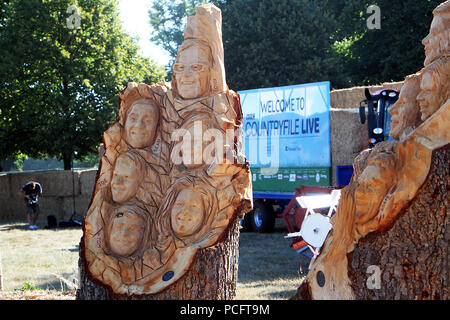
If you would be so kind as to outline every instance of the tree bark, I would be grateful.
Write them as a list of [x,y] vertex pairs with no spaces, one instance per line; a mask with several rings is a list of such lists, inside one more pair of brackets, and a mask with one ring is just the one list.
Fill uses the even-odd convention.
[[234,298],[236,294],[236,290],[238,270],[239,246],[239,219],[237,216],[225,232],[223,241],[219,241],[219,243],[212,247],[199,250],[189,271],[181,278],[171,286],[158,293],[150,295],[135,295],[131,296],[121,295],[115,295],[107,288],[98,282],[94,282],[86,271],[86,267],[84,257],[83,239],[81,239],[80,245],[79,268],[80,277],[79,288],[76,294],[76,300],[230,300]]
[[[370,233],[358,241],[353,251],[347,255],[348,275],[355,300],[365,300],[436,299],[449,300],[449,280],[448,263],[450,252],[448,247],[450,238],[449,218],[450,160],[450,144],[440,149],[433,152],[429,174],[417,193],[415,197],[391,225],[382,231]],[[295,300],[312,299],[310,283],[304,281],[291,299]],[[316,281],[315,277],[310,281]],[[379,285],[375,285],[378,280]]]
[[[348,257],[348,272],[352,288],[357,299],[449,299],[448,266],[448,261],[450,253],[448,246],[450,238],[449,217],[449,203],[448,192],[450,188],[450,174],[449,170],[450,158],[450,146],[434,152],[430,172],[425,182],[419,190],[416,197],[389,230],[378,234],[371,234],[360,240],[355,249]],[[367,280],[370,274],[366,273],[370,265],[377,266],[381,269],[380,281],[380,289],[368,289]]]
[[71,170],[72,166],[72,154],[63,154],[63,160],[64,170]]

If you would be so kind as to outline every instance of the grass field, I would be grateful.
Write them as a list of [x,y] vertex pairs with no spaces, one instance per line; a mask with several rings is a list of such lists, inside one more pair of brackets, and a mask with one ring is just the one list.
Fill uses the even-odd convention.
[[[74,299],[74,287],[77,283],[78,263],[78,247],[82,232],[81,228],[58,229],[50,230],[43,229],[44,224],[38,224],[39,230],[29,230],[24,222],[0,222],[0,252],[3,270],[3,297],[0,293],[0,299],[4,299],[9,292],[24,295],[24,291],[18,292],[17,289],[39,289],[50,290],[54,295],[48,295],[49,299]],[[289,246],[290,240],[283,237],[287,232],[281,219],[277,219],[275,234],[241,233],[240,238],[239,269],[236,299],[254,300],[259,299],[287,299],[294,294],[301,281],[298,271],[300,256]],[[31,290],[44,299],[44,291]]]

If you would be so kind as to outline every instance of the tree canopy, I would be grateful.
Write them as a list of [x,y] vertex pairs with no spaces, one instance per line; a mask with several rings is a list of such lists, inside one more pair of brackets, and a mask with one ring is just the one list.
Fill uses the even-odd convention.
[[[0,9],[0,45],[3,49],[0,59],[0,92],[2,97],[0,104],[0,160],[21,153],[34,157],[54,156],[64,161],[64,169],[69,169],[73,154],[77,152],[77,158],[82,158],[92,152],[96,152],[104,131],[116,119],[118,104],[118,93],[130,81],[154,83],[164,79],[165,71],[154,62],[139,55],[136,41],[123,32],[118,14],[117,0],[79,0],[75,3],[79,11],[68,11],[69,6],[74,4],[69,0],[11,0],[3,3]],[[79,14],[79,29],[66,19],[73,18],[73,14]]]
[[[338,1],[326,0],[216,0],[212,2],[222,10],[225,63],[229,87],[238,90],[263,87],[268,87],[329,80],[333,88],[340,88],[358,85],[378,84],[382,82],[403,80],[406,75],[418,71],[423,64],[424,52],[421,40],[428,32],[432,17],[432,11],[442,0],[415,1],[361,0]],[[183,39],[182,32],[185,26],[184,17],[194,13],[194,8],[204,1],[162,0],[154,4],[150,12],[151,24],[155,31],[151,39],[164,47],[174,59],[176,55],[176,49]],[[380,7],[381,29],[368,29],[366,20],[372,15],[366,11],[370,4]]]

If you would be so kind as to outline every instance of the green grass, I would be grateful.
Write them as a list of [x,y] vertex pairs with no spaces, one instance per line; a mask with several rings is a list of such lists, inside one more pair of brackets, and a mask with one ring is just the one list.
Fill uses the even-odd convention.
[[[69,284],[76,281],[78,275],[78,247],[82,232],[81,228],[47,230],[42,228],[45,226],[38,223],[39,230],[29,230],[27,224],[23,223],[0,223],[0,224],[0,254],[2,259],[3,279],[3,290],[10,291],[17,289],[23,289],[24,285],[28,284],[36,288],[51,290],[71,290]],[[69,283],[63,281],[68,279]]]
[[[82,232],[81,228],[58,229],[50,230],[43,229],[45,223],[38,224],[39,230],[28,230],[26,223],[10,222],[0,222],[0,254],[2,259],[3,273],[3,290],[7,291],[22,290],[27,288],[64,291],[73,290],[69,284],[76,282],[78,277],[78,248]],[[236,299],[252,300],[267,299],[287,299],[294,294],[302,280],[298,272],[300,260],[300,256],[289,246],[291,239],[283,239],[287,232],[282,219],[278,219],[274,234],[240,233],[239,268]]]

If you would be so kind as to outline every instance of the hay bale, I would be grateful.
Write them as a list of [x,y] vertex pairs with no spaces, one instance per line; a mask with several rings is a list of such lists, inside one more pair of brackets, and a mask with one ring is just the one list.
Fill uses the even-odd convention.
[[360,123],[359,114],[359,109],[330,109],[331,127],[331,145],[332,171],[332,183],[336,184],[336,165],[351,165],[357,154],[368,147],[368,142],[367,121],[364,125]]
[[403,81],[401,82],[384,83],[376,86],[365,86],[334,90],[330,92],[330,103],[331,107],[337,109],[341,109],[358,108],[360,101],[364,100],[365,96],[364,92],[365,88],[369,88],[370,92],[375,92],[382,89],[387,89],[400,90],[403,84]]

